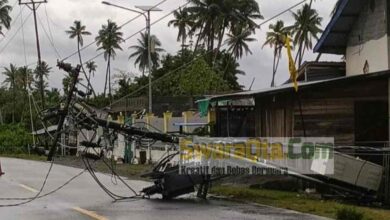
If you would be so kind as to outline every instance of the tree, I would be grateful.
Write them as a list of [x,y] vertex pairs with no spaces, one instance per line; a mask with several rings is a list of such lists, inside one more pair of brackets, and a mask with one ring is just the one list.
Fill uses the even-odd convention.
[[12,12],[12,7],[9,5],[7,5],[8,1],[9,0],[0,0],[0,34],[3,35],[5,34],[2,32],[2,28],[5,27],[6,29],[10,29],[12,19],[10,16],[11,10]]
[[285,44],[285,40],[289,33],[285,27],[284,26],[284,22],[280,20],[279,20],[274,24],[270,24],[268,28],[272,31],[267,32],[266,36],[266,40],[264,44],[263,43],[263,48],[267,45],[268,45],[275,50],[274,51],[273,57],[274,55],[273,64],[273,71],[272,76],[271,87],[275,87],[275,77],[279,64],[280,59],[282,54],[282,50]]
[[211,68],[204,59],[198,59],[193,63],[181,73],[181,77],[179,82],[179,86],[183,94],[193,96],[197,95],[212,94],[217,94],[217,93],[229,90],[228,86],[224,80],[215,72]]
[[93,61],[88,62],[86,63],[86,67],[88,70],[89,74],[88,78],[90,79],[92,74],[92,76],[94,76],[97,69],[97,66],[95,62]]
[[[95,73],[97,69],[97,66],[95,62],[94,61],[90,61],[86,63],[86,67],[88,70],[89,75],[88,76],[88,81],[90,84],[91,77],[92,76],[90,75],[95,76]],[[88,88],[89,90],[93,88],[91,87]]]
[[115,83],[118,86],[115,95],[118,99],[119,98],[123,97],[131,93],[132,85],[132,79],[131,77],[133,74],[128,73],[124,71],[119,71],[119,73],[114,75]]
[[22,89],[27,93],[28,93],[28,89],[31,89],[31,84],[33,81],[33,75],[32,70],[27,67],[28,66],[18,67],[17,83],[20,87]]
[[216,65],[214,67],[215,70],[222,78],[227,84],[229,88],[229,90],[236,91],[241,91],[243,87],[243,86],[239,84],[238,79],[238,75],[245,75],[245,72],[239,69],[240,66],[236,59],[228,52],[226,51],[221,51],[217,59]]
[[97,46],[98,46],[98,50],[103,50],[104,52],[104,57],[107,62],[107,64],[105,84],[103,96],[105,97],[106,95],[107,84],[108,82],[108,86],[110,101],[112,101],[111,88],[111,59],[115,59],[116,54],[116,50],[122,50],[120,43],[123,42],[123,37],[122,39],[123,33],[119,31],[121,29],[116,23],[109,20],[108,20],[106,25],[102,25],[102,28],[99,30],[98,35],[96,38]]
[[12,64],[11,63],[9,68],[5,67],[4,70],[3,74],[6,77],[3,83],[8,89],[12,91],[12,101],[13,105],[12,112],[12,123],[15,123],[15,119],[16,101],[16,90],[17,92],[16,84],[17,80],[18,68],[14,65]]
[[[163,56],[160,68],[153,70],[152,76],[155,81],[153,88],[153,93],[163,96],[170,96],[189,95],[188,90],[184,91],[180,83],[186,72],[194,62],[200,60],[205,61],[207,60],[206,55],[208,52],[200,49],[196,55],[190,49],[184,49],[184,50],[175,55],[168,54]],[[245,73],[239,69],[239,65],[236,60],[232,58],[231,54],[223,50],[218,56],[214,66],[213,67],[207,63],[207,68],[213,70],[211,74],[217,74],[218,78],[216,82],[220,82],[225,86],[219,87],[217,86],[215,91],[210,90],[206,93],[211,92],[220,93],[224,91],[238,91],[242,89],[242,87],[238,82],[238,75],[244,75]],[[195,81],[192,83],[202,87],[203,85],[203,81]],[[141,78],[139,82],[140,87],[147,84],[147,78],[145,84]],[[145,90],[141,90],[145,93],[139,95],[146,95]],[[195,75],[199,74],[193,70]]]
[[25,66],[18,68],[16,80],[16,84],[22,101],[21,102],[21,107],[20,122],[23,122],[25,115],[28,119],[29,111],[27,110],[26,112],[25,110],[28,102],[25,100],[28,100],[29,90],[33,81],[33,75],[32,70]]
[[[51,70],[51,69],[45,61],[42,61],[40,65],[38,65],[34,71],[34,85],[35,89],[40,90],[38,91],[43,91],[44,96],[42,100],[42,106],[45,106],[44,102],[45,100],[45,94],[46,90],[48,87],[48,83],[44,80],[45,78],[48,79],[49,74]],[[43,80],[40,79],[42,78]]]
[[[244,30],[249,30],[249,33],[254,33],[255,29],[259,28],[253,20],[262,18],[258,3],[254,0],[191,0],[191,5],[188,9],[193,20],[196,21],[191,32],[198,32],[198,38],[195,47],[195,52],[196,52],[201,41],[203,41],[206,45],[207,51],[214,51],[215,47],[215,41],[217,41],[217,46],[216,48],[213,63],[215,60],[222,44],[227,29],[231,34],[233,31],[244,33]],[[239,26],[242,30],[239,31],[238,28]]]
[[91,89],[92,89],[95,97],[96,95],[93,89],[89,78],[86,74],[82,60],[80,48],[80,45],[82,48],[83,44],[84,40],[83,41],[83,36],[91,35],[91,33],[87,31],[86,30],[86,26],[81,24],[81,21],[75,20],[74,23],[74,25],[70,27],[71,28],[67,31],[66,32],[69,36],[70,39],[72,39],[76,38],[77,40],[77,47],[80,65],[81,65],[82,71],[87,81],[88,85],[88,90]]
[[178,32],[177,41],[181,41],[182,45],[182,51],[185,47],[185,45],[188,35],[190,35],[190,32],[195,23],[192,19],[188,11],[189,10],[179,8],[179,10],[174,12],[174,17],[176,18],[170,21],[169,20],[168,26],[174,25],[173,26],[173,27],[178,28]]
[[228,34],[228,38],[226,41],[227,45],[229,46],[228,50],[236,60],[240,59],[243,55],[252,54],[251,50],[250,50],[248,45],[247,42],[252,42],[257,40],[254,38],[249,37],[252,33],[250,31],[246,31],[242,28],[237,28],[237,30],[235,30]]
[[302,63],[305,51],[312,49],[313,43],[313,38],[317,40],[319,39],[318,35],[322,33],[321,25],[322,19],[318,14],[318,13],[315,9],[311,9],[311,5],[305,4],[302,8],[297,11],[297,13],[292,13],[295,21],[295,23],[286,30],[290,31],[293,36],[293,40],[294,46],[298,46],[298,49],[296,57],[296,62],[298,59],[298,64],[299,68]]
[[[148,69],[149,64],[148,47],[148,35],[144,33],[141,33],[141,37],[138,41],[138,45],[134,45],[129,48],[135,51],[129,56],[129,59],[135,58],[135,62],[134,65],[139,67],[139,68],[142,72],[144,77],[145,69]],[[152,35],[151,38],[152,45],[154,45],[154,47],[151,53],[151,57],[152,69],[158,66],[158,63],[160,59],[160,53],[165,51],[160,47],[161,43],[158,38],[154,35]]]

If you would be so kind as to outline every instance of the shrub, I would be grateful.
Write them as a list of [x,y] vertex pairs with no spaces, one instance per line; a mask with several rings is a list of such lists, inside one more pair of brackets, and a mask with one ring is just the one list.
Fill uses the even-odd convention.
[[8,153],[17,154],[26,152],[28,144],[31,144],[31,134],[25,129],[23,125],[19,124],[11,124],[7,125],[0,125],[0,153],[5,154],[3,153]]
[[363,218],[363,213],[360,212],[355,209],[355,208],[344,207],[338,210],[337,209],[336,218],[338,220],[362,220]]

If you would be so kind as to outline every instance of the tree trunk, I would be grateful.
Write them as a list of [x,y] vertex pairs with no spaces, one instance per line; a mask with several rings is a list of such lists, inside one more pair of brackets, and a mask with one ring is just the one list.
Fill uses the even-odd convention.
[[109,86],[108,84],[109,92],[109,96],[110,104],[112,103],[112,99],[111,86],[111,58],[110,60],[111,56],[111,53],[109,53],[108,68],[108,78],[109,84],[108,82]]
[[222,45],[223,40],[225,33],[225,28],[224,28],[220,31],[219,36],[218,42],[217,49],[215,52],[213,63],[214,66],[217,59],[220,49]]
[[277,48],[275,44],[274,54],[273,63],[273,72],[271,84],[271,87],[274,87],[275,85],[275,79],[276,69],[275,71],[277,53]]
[[15,88],[15,84],[14,82],[13,89],[13,105],[12,118],[12,122],[14,125],[15,121],[15,117],[16,101],[16,93]]
[[194,55],[196,53],[199,45],[200,40],[202,37],[203,33],[204,25],[202,25],[200,30],[198,36],[195,46],[194,51]]
[[[85,70],[84,67],[82,60],[80,48],[80,42],[79,38],[77,44],[78,52],[79,60],[81,67],[83,73],[87,81],[88,85],[88,89],[87,90],[92,90],[94,96],[96,99],[96,94],[90,82],[90,80],[87,75]],[[88,94],[89,91],[87,91]]]
[[108,79],[109,65],[110,55],[108,56],[107,65],[106,72],[105,83],[103,96],[105,99],[106,95],[106,92]]

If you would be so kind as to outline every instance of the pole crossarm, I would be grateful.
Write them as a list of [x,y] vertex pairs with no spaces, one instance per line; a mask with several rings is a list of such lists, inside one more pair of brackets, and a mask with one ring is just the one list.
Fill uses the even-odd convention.
[[36,1],[34,0],[27,1],[19,0],[19,4],[21,5],[25,5],[36,4],[47,3],[47,0]]
[[139,9],[143,11],[143,12],[132,9],[118,5],[116,5],[106,1],[102,1],[102,5],[103,4],[110,6],[137,13],[144,16],[146,21],[146,28],[148,40],[147,47],[148,45],[147,51],[148,49],[148,73],[149,71],[148,78],[149,83],[148,100],[149,98],[148,110],[149,114],[152,114],[153,109],[152,92],[152,67],[151,46],[152,42],[151,35],[151,22],[150,13],[154,11],[160,11],[162,10],[157,7],[153,6],[134,6]]

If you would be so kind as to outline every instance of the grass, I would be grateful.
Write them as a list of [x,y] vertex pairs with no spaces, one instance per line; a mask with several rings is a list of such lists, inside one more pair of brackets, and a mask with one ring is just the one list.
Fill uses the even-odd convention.
[[47,157],[45,156],[41,156],[34,154],[29,155],[27,154],[0,154],[0,157],[13,158],[24,159],[29,160],[42,161],[46,161],[47,159]]
[[[149,171],[152,169],[152,165],[141,165],[119,164],[114,164],[115,171],[118,175],[130,178],[131,179],[142,179],[140,175]],[[64,157],[57,157],[54,159],[54,163],[67,166],[79,168],[83,169],[85,167],[80,157],[70,156]],[[21,159],[40,161],[46,161],[48,156],[40,156],[33,154],[30,155],[26,154],[0,154],[0,157],[16,158]],[[94,163],[94,167],[97,172],[106,173],[111,173],[110,169],[103,163],[104,162],[100,160]],[[111,165],[109,160],[106,161]]]
[[326,217],[336,219],[338,210],[345,209],[355,209],[363,214],[363,219],[368,220],[386,220],[390,219],[390,210],[379,209],[345,204],[341,204],[340,202],[332,201],[327,201],[308,197],[304,195],[292,192],[285,192],[272,190],[258,189],[254,189],[236,186],[217,186],[212,188],[212,193],[222,196],[227,196],[239,201],[252,202],[297,211]]

